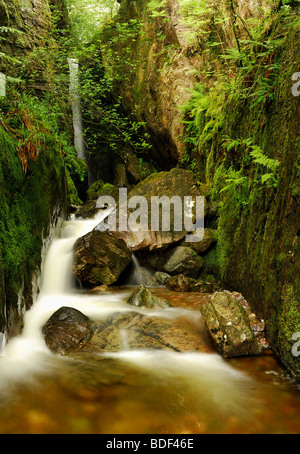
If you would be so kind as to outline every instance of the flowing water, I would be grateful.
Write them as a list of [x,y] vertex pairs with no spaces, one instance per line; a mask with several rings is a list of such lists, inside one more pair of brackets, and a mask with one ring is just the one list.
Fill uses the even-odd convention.
[[[71,273],[73,245],[76,239],[93,229],[102,219],[98,218],[90,221],[74,220],[65,223],[59,238],[53,240],[43,265],[41,291],[33,307],[26,313],[24,329],[21,335],[11,340],[6,346],[4,356],[0,356],[0,433],[51,433],[74,434],[78,433],[119,434],[163,434],[240,433],[300,433],[300,391],[284,372],[271,354],[253,358],[242,358],[225,361],[208,345],[205,353],[180,353],[168,351],[156,351],[130,350],[130,333],[124,328],[121,333],[122,351],[102,354],[90,361],[55,356],[47,349],[42,336],[41,328],[51,315],[61,306],[70,306],[78,309],[93,319],[102,320],[115,313],[133,310],[126,302],[133,288],[125,288],[105,293],[94,294],[75,288]],[[198,294],[180,294],[161,289],[152,290],[168,298],[173,307],[169,309],[143,311],[147,314],[177,319],[183,317],[199,324],[199,334],[203,328],[199,308],[206,296]]]

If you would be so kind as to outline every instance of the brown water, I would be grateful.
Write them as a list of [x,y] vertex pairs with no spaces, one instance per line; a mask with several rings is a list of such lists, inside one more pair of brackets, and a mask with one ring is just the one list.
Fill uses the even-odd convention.
[[[179,353],[156,351],[124,351],[117,354],[101,355],[88,363],[53,356],[42,351],[40,367],[36,367],[27,374],[25,367],[16,382],[12,381],[0,389],[0,434],[222,434],[300,434],[300,390],[288,377],[270,352],[258,357],[223,360],[208,346],[208,353]],[[186,317],[198,317],[199,306],[205,302],[207,295],[176,293],[160,289],[156,293],[168,298],[172,305],[186,311]],[[122,292],[120,296],[123,302],[125,296]]]

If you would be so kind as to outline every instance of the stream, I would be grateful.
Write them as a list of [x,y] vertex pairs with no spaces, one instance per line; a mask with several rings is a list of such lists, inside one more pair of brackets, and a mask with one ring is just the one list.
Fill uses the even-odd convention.
[[[23,334],[10,340],[0,361],[0,434],[239,434],[269,434],[273,433],[296,434],[300,432],[300,388],[287,375],[270,352],[258,357],[240,358],[224,360],[214,350],[208,339],[206,353],[181,353],[157,350],[131,350],[128,346],[127,332],[123,333],[123,348],[120,352],[99,354],[95,361],[85,361],[58,356],[50,352],[44,343],[41,328],[53,313],[62,306],[74,307],[95,320],[102,320],[118,312],[134,310],[126,302],[134,287],[128,286],[105,293],[95,293],[76,288],[72,279],[72,248],[76,239],[89,232],[102,220],[98,217],[92,220],[71,220],[65,223],[58,235],[52,241],[43,263],[41,290],[33,307],[26,313]],[[153,292],[168,299],[173,306],[169,309],[144,310],[146,314],[172,318],[184,317],[199,326],[199,333],[205,332],[199,309],[208,296],[197,293],[188,294],[172,292],[164,288],[156,288]]]

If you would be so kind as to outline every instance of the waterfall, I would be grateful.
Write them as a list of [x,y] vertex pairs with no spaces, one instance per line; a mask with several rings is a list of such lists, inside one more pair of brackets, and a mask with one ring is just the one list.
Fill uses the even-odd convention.
[[153,274],[150,270],[143,266],[141,266],[139,261],[135,254],[133,252],[132,257],[132,272],[127,282],[125,283],[128,285],[132,285],[134,286],[143,284],[144,285],[148,287],[153,287],[157,286],[157,284],[153,276]]
[[41,328],[54,312],[63,306],[73,307],[92,317],[97,313],[105,317],[116,311],[120,312],[126,308],[121,295],[91,296],[87,299],[73,287],[72,270],[73,246],[77,239],[94,229],[103,219],[108,214],[100,212],[93,220],[78,220],[72,219],[64,224],[60,233],[61,238],[54,238],[46,255],[42,270],[42,275],[40,292],[33,306],[25,313],[23,333],[13,338],[5,345],[5,338],[3,334],[0,338],[0,355],[1,359],[0,380],[0,394],[16,383],[30,381],[39,373],[50,370],[53,364],[53,358],[44,341]]
[[0,356],[5,356],[5,352],[6,338],[4,333],[0,333]]
[[80,93],[79,72],[79,64],[77,59],[73,58],[69,58],[68,60],[70,75],[70,87],[69,89],[72,108],[73,118],[74,140],[74,144],[77,155],[78,158],[85,161],[86,156],[85,151],[85,147],[83,131],[83,125],[81,105],[80,96],[79,91]]
[[4,73],[0,72],[0,98],[6,96],[6,77]]

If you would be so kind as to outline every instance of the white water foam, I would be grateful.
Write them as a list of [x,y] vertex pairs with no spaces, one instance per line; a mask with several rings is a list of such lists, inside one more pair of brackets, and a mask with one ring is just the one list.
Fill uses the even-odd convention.
[[[101,214],[97,219],[89,220],[73,220],[66,222],[61,234],[61,238],[53,240],[44,262],[41,291],[34,305],[25,315],[23,334],[13,339],[6,345],[5,356],[0,358],[0,391],[5,392],[13,385],[34,380],[36,374],[50,372],[55,365],[56,356],[49,351],[45,344],[42,334],[42,327],[52,314],[61,307],[66,306],[76,308],[92,319],[103,319],[117,312],[133,310],[147,315],[174,318],[187,313],[186,309],[175,308],[160,310],[139,310],[126,304],[129,292],[120,293],[88,294],[81,291],[76,291],[72,284],[72,269],[73,245],[78,238],[91,231],[101,220]],[[234,369],[219,356],[205,353],[181,353],[162,351],[127,350],[129,332],[122,332],[123,348],[122,352],[102,355],[114,357],[130,363],[154,375],[156,380],[162,379],[173,382],[177,381],[182,389],[193,389],[199,402],[209,402],[223,409],[234,407],[246,408],[249,400],[250,379]],[[190,315],[195,322],[199,322],[199,314],[189,310]]]

